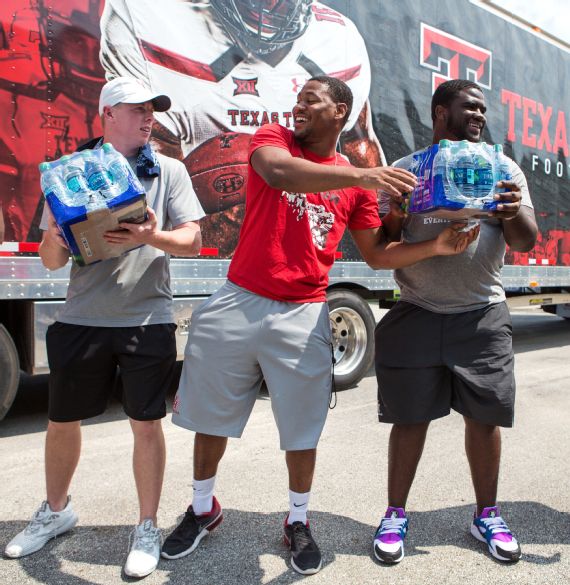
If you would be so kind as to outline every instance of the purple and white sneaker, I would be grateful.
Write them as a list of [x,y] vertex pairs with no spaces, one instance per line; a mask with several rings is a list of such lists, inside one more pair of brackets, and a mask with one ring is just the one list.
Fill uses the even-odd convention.
[[381,521],[375,535],[373,547],[375,556],[380,562],[388,564],[394,564],[400,562],[404,556],[404,548],[403,541],[406,535],[408,528],[408,520],[403,508],[388,507],[385,516]]
[[483,508],[482,514],[479,517],[475,516],[471,525],[471,534],[478,540],[487,543],[490,552],[496,559],[506,562],[517,562],[521,557],[521,549],[516,539],[500,515],[500,509],[498,506]]

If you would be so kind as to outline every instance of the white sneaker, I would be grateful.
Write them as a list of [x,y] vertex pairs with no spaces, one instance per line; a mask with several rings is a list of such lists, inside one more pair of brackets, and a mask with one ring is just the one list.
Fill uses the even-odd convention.
[[43,502],[40,507],[35,513],[27,527],[13,538],[6,547],[4,552],[7,557],[14,558],[19,558],[33,553],[41,549],[51,539],[68,531],[76,525],[78,518],[71,506],[71,498],[68,497],[66,505],[63,510],[56,512],[52,511],[47,501]]
[[133,542],[124,569],[125,575],[133,577],[144,577],[153,572],[156,568],[159,560],[162,541],[160,530],[154,526],[152,520],[147,519],[133,529]]

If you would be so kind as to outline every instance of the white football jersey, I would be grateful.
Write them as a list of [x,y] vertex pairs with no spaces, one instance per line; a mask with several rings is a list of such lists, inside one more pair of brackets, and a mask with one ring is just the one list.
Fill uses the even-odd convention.
[[292,129],[293,123],[291,111],[301,88],[309,77],[323,74],[340,78],[348,84],[353,93],[353,110],[344,130],[353,127],[368,97],[370,86],[370,65],[364,41],[352,21],[320,3],[313,2],[311,19],[305,33],[294,41],[288,54],[274,67],[252,54],[246,54],[237,46],[215,18],[209,3],[181,0],[106,0],[101,23],[101,60],[109,79],[118,76],[133,76],[145,80],[153,91],[166,93],[173,101],[169,112],[156,114],[156,119],[180,139],[184,156],[204,141],[223,132],[254,133],[263,122],[276,122]]

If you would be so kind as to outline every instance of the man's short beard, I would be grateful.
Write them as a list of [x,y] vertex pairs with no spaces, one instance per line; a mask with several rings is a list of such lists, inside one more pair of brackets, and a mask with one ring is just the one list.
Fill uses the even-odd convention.
[[[456,137],[457,140],[467,140],[472,142],[474,141],[473,136],[468,133],[466,124],[457,124],[452,121],[454,120],[448,120],[446,128],[447,132]],[[482,136],[482,128],[476,141],[480,143]]]

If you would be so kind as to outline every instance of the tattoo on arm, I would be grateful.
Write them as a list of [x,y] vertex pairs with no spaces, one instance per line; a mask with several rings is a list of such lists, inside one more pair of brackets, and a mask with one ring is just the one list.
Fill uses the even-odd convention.
[[373,129],[369,112],[369,105],[367,101],[363,107],[353,128],[342,134],[340,140],[342,152],[346,155],[354,166],[361,167],[370,167],[383,166],[386,164],[382,149]]
[[151,140],[154,147],[163,155],[180,160],[182,160],[183,156],[180,139],[163,125],[155,121],[152,131]]

